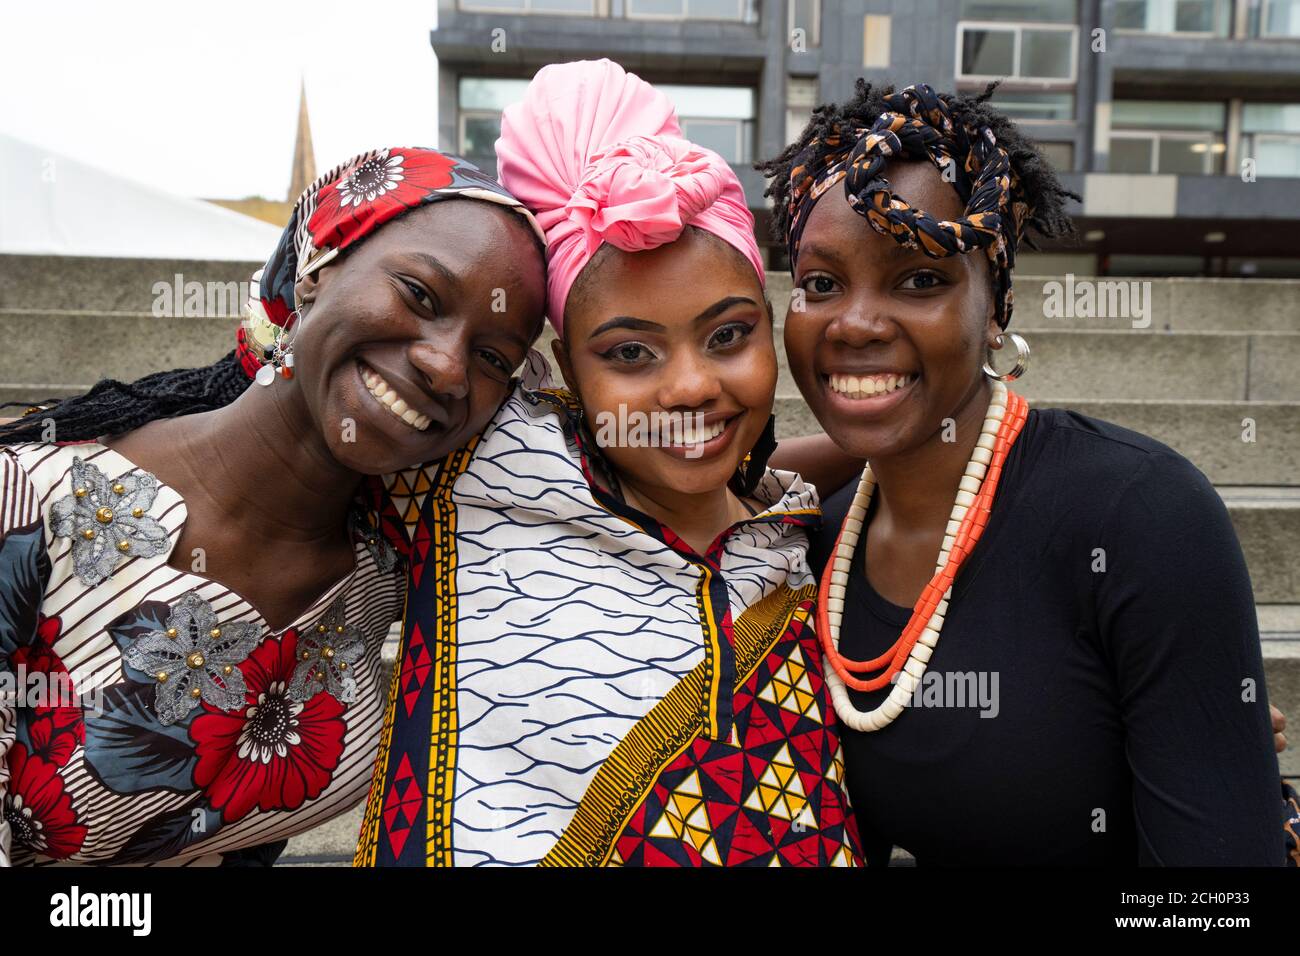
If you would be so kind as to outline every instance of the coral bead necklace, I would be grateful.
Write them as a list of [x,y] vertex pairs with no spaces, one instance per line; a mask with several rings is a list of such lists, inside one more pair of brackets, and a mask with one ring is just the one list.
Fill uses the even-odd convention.
[[[898,717],[917,687],[936,646],[951,596],[951,585],[985,529],[1006,457],[1025,424],[1029,404],[999,381],[993,381],[993,393],[980,436],[960,482],[938,558],[935,574],[923,591],[901,636],[885,653],[870,661],[850,661],[839,654],[840,628],[852,561],[876,482],[869,464],[864,468],[858,489],[838,536],[830,562],[820,582],[816,620],[826,659],[825,674],[836,713],[845,724],[858,731],[878,731]],[[886,700],[868,713],[857,710],[847,690],[876,691],[892,683],[893,687]],[[867,680],[853,675],[880,672]]]

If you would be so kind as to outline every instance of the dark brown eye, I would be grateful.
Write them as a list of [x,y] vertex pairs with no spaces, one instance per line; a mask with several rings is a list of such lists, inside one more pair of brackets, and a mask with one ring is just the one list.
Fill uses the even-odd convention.
[[709,342],[709,347],[725,348],[736,344],[742,340],[752,331],[751,327],[743,323],[733,323],[723,326],[715,331]]
[[806,278],[800,284],[805,291],[815,295],[827,295],[835,291],[836,284],[834,280],[825,275],[814,275]]

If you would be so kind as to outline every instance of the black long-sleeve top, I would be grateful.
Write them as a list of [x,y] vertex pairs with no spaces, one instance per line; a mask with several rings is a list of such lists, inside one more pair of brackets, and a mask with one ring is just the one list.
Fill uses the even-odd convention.
[[[907,849],[921,865],[1280,865],[1283,861],[1277,760],[1273,748],[1255,609],[1247,569],[1226,509],[1206,477],[1171,449],[1135,432],[1062,410],[1033,410],[1005,465],[987,529],[954,583],[952,600],[918,700],[885,729],[867,734],[843,728],[848,787],[869,861],[886,863],[892,845]],[[855,661],[877,657],[897,639],[912,612],[878,596],[864,575],[864,533],[852,567],[841,630],[841,652]],[[820,573],[853,497],[856,481],[824,501],[825,523],[814,540],[813,559]],[[888,689],[850,695],[859,709],[870,709],[886,697]]]

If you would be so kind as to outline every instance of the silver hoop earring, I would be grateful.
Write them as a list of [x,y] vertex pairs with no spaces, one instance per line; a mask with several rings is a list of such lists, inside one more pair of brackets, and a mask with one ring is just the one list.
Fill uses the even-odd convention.
[[1027,369],[1031,353],[1029,344],[1025,338],[1017,333],[999,333],[991,350],[999,350],[1004,347],[1007,338],[1015,345],[1017,351],[1016,364],[1008,372],[1000,374],[993,368],[990,360],[986,360],[983,365],[983,370],[986,375],[993,379],[1005,382],[1011,382],[1022,376]]
[[[271,385],[277,374],[287,380],[293,377],[294,358],[292,350],[299,328],[305,319],[304,310],[295,310],[286,321],[277,334],[268,360],[257,372],[254,379],[257,384],[263,386]],[[291,326],[292,332],[285,330]]]

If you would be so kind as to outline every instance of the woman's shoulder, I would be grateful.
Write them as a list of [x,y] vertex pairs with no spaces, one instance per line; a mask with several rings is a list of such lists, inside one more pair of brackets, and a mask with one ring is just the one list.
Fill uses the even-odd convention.
[[1056,488],[1077,489],[1094,498],[1101,498],[1135,488],[1158,488],[1175,497],[1198,496],[1214,490],[1206,476],[1185,456],[1151,436],[1065,408],[1042,408],[1031,411],[1027,425],[1026,462],[1041,479],[1051,479]]

